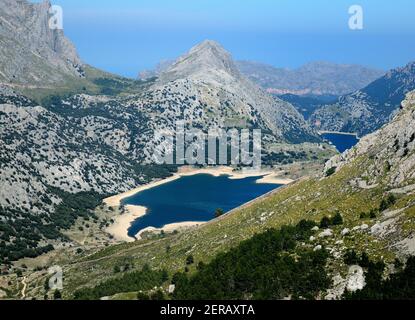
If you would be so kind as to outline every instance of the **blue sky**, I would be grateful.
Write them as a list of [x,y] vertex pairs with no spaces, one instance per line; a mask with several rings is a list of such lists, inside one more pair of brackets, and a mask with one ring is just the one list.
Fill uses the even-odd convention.
[[[205,39],[212,39],[218,41],[238,59],[248,59],[267,63],[280,67],[294,68],[311,61],[324,60],[342,63],[358,63],[387,70],[415,60],[415,1],[411,0],[203,0],[52,0],[53,4],[62,5],[64,12],[64,31],[77,47],[82,59],[86,62],[102,69],[134,78],[140,70],[151,68],[160,60],[173,58],[184,53],[192,46]],[[355,4],[362,5],[364,12],[364,30],[353,31],[348,28],[349,7]]]

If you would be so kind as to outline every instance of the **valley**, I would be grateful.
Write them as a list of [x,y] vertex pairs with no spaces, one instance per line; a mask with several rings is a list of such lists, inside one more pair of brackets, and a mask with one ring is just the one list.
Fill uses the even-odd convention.
[[[355,64],[312,62],[297,68],[277,68],[264,63],[237,59],[216,40],[202,40],[175,59],[162,61],[155,69],[141,72],[139,79],[132,79],[100,70],[82,61],[76,48],[62,31],[48,28],[50,2],[32,3],[25,0],[2,0],[0,9],[0,300],[304,300],[413,299],[415,295],[415,66],[413,62],[388,72]],[[50,285],[56,277],[61,277],[62,287]]]
[[349,94],[340,96],[336,102],[323,105],[316,109],[311,116],[309,121],[314,127],[324,131],[334,131],[353,132],[361,136],[371,133],[379,129],[390,121],[396,114],[399,110],[400,104],[406,94],[415,89],[415,63],[411,62],[405,66],[391,70],[387,74],[371,83],[362,89]]

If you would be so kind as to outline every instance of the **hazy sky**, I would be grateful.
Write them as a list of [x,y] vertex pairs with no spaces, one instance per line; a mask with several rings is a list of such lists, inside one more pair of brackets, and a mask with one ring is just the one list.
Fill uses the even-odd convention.
[[[218,41],[238,59],[248,59],[267,63],[280,67],[297,67],[309,61],[324,60],[342,63],[357,63],[385,69],[403,65],[415,59],[415,1],[411,0],[205,0],[52,0],[53,4],[62,5],[64,12],[64,26],[66,35],[75,43],[82,58],[85,62],[109,71],[128,76],[135,77],[140,70],[153,67],[159,60],[173,58],[184,53],[192,46],[205,39],[212,39]],[[351,31],[348,26],[349,15],[348,8],[355,4],[362,5],[364,12],[364,29],[359,31]]]

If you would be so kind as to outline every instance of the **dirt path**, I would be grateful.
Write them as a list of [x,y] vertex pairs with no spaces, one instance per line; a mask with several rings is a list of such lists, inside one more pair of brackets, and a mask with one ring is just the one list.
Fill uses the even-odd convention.
[[26,293],[27,285],[26,281],[27,277],[26,276],[22,279],[21,283],[23,284],[22,292],[21,290],[21,294],[23,301],[26,297]]

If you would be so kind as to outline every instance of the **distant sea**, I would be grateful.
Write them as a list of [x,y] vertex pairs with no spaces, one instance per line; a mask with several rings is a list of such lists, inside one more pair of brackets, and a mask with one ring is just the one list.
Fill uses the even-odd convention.
[[206,174],[197,174],[199,175],[185,176],[173,181],[138,193],[131,197],[127,198],[123,201],[123,205],[137,205],[146,207],[148,211],[146,215],[138,219],[134,222],[129,230],[129,236],[134,236],[140,231],[148,227],[161,228],[168,224],[193,221],[196,222],[206,222],[215,218],[215,210],[221,208],[225,213],[244,204],[281,186],[274,184],[259,184],[255,181],[262,177],[251,177],[243,179],[233,179],[225,175],[217,177]]
[[359,140],[356,135],[352,134],[336,133],[325,133],[321,136],[331,142],[337,149],[338,151],[342,153],[347,150],[350,149],[356,145],[359,141]]

